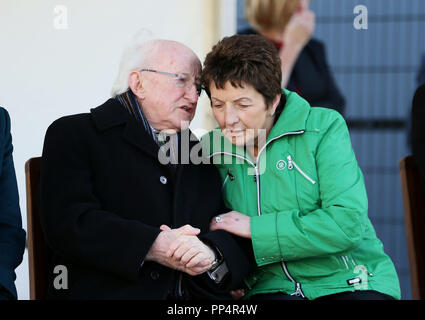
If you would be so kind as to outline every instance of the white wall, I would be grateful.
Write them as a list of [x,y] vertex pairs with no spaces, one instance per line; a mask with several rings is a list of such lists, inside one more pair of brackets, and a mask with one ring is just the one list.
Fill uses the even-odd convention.
[[[0,0],[0,105],[6,108],[11,115],[15,165],[17,176],[24,229],[26,229],[26,209],[24,163],[31,157],[40,156],[45,132],[50,123],[64,115],[86,112],[102,103],[108,98],[111,86],[115,78],[122,50],[139,28],[148,28],[156,37],[172,39],[183,42],[194,50],[202,61],[220,33],[215,28],[216,16],[222,12],[216,8],[224,5],[213,0],[64,0]],[[16,283],[20,299],[29,299],[27,254],[18,270]],[[198,106],[198,112],[191,126],[211,128],[211,121],[207,126],[205,112],[209,108],[207,99],[204,95]],[[56,29],[64,24],[64,20],[58,19],[61,13],[54,12],[54,8],[59,5],[66,6],[68,29]],[[235,0],[225,3],[233,8]]]

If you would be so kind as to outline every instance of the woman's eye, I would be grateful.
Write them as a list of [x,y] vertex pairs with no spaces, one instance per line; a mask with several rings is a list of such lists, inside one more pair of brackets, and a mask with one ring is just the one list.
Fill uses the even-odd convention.
[[216,108],[220,108],[223,106],[220,104],[213,104],[213,107]]

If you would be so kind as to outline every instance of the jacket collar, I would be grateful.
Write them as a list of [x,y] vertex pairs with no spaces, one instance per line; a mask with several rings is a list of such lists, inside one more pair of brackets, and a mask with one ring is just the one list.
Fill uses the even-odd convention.
[[103,132],[117,126],[124,126],[122,133],[122,137],[125,141],[156,158],[157,158],[159,147],[145,130],[129,112],[125,108],[118,100],[111,98],[99,107],[90,110],[95,125],[100,132]]
[[104,103],[96,108],[90,109],[94,122],[96,126],[99,131],[104,131],[108,129],[125,123],[131,119],[131,115],[127,112],[120,102],[115,99],[111,98]]
[[[149,154],[155,158],[158,159],[159,146],[146,131],[143,127],[125,108],[118,100],[111,98],[100,106],[90,110],[94,122],[97,129],[101,132],[107,131],[107,130],[117,126],[123,126],[122,136],[124,140],[139,149]],[[191,151],[194,146],[199,142],[194,134],[188,129],[190,138],[189,143],[189,150]]]
[[305,131],[307,119],[310,112],[310,106],[308,102],[297,94],[297,93],[284,89],[283,92],[286,96],[287,101],[283,110],[277,121],[271,130],[267,138],[267,141],[271,140],[280,135],[291,132]]

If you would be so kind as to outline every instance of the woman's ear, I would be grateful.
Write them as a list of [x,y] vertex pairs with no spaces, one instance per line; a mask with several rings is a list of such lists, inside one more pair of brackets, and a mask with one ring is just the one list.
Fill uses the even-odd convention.
[[135,96],[136,96],[141,99],[144,99],[144,89],[143,84],[140,73],[136,71],[134,71],[130,73],[128,83],[129,83],[129,87]]
[[269,111],[270,112],[270,116],[274,116],[276,110],[279,105],[281,97],[281,94],[278,94],[273,101]]

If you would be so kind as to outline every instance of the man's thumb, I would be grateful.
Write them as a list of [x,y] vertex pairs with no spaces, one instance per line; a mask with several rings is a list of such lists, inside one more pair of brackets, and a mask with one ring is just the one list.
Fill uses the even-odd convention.
[[190,235],[198,235],[200,233],[200,229],[199,228],[195,228],[188,224],[183,226],[178,229],[181,234]]

